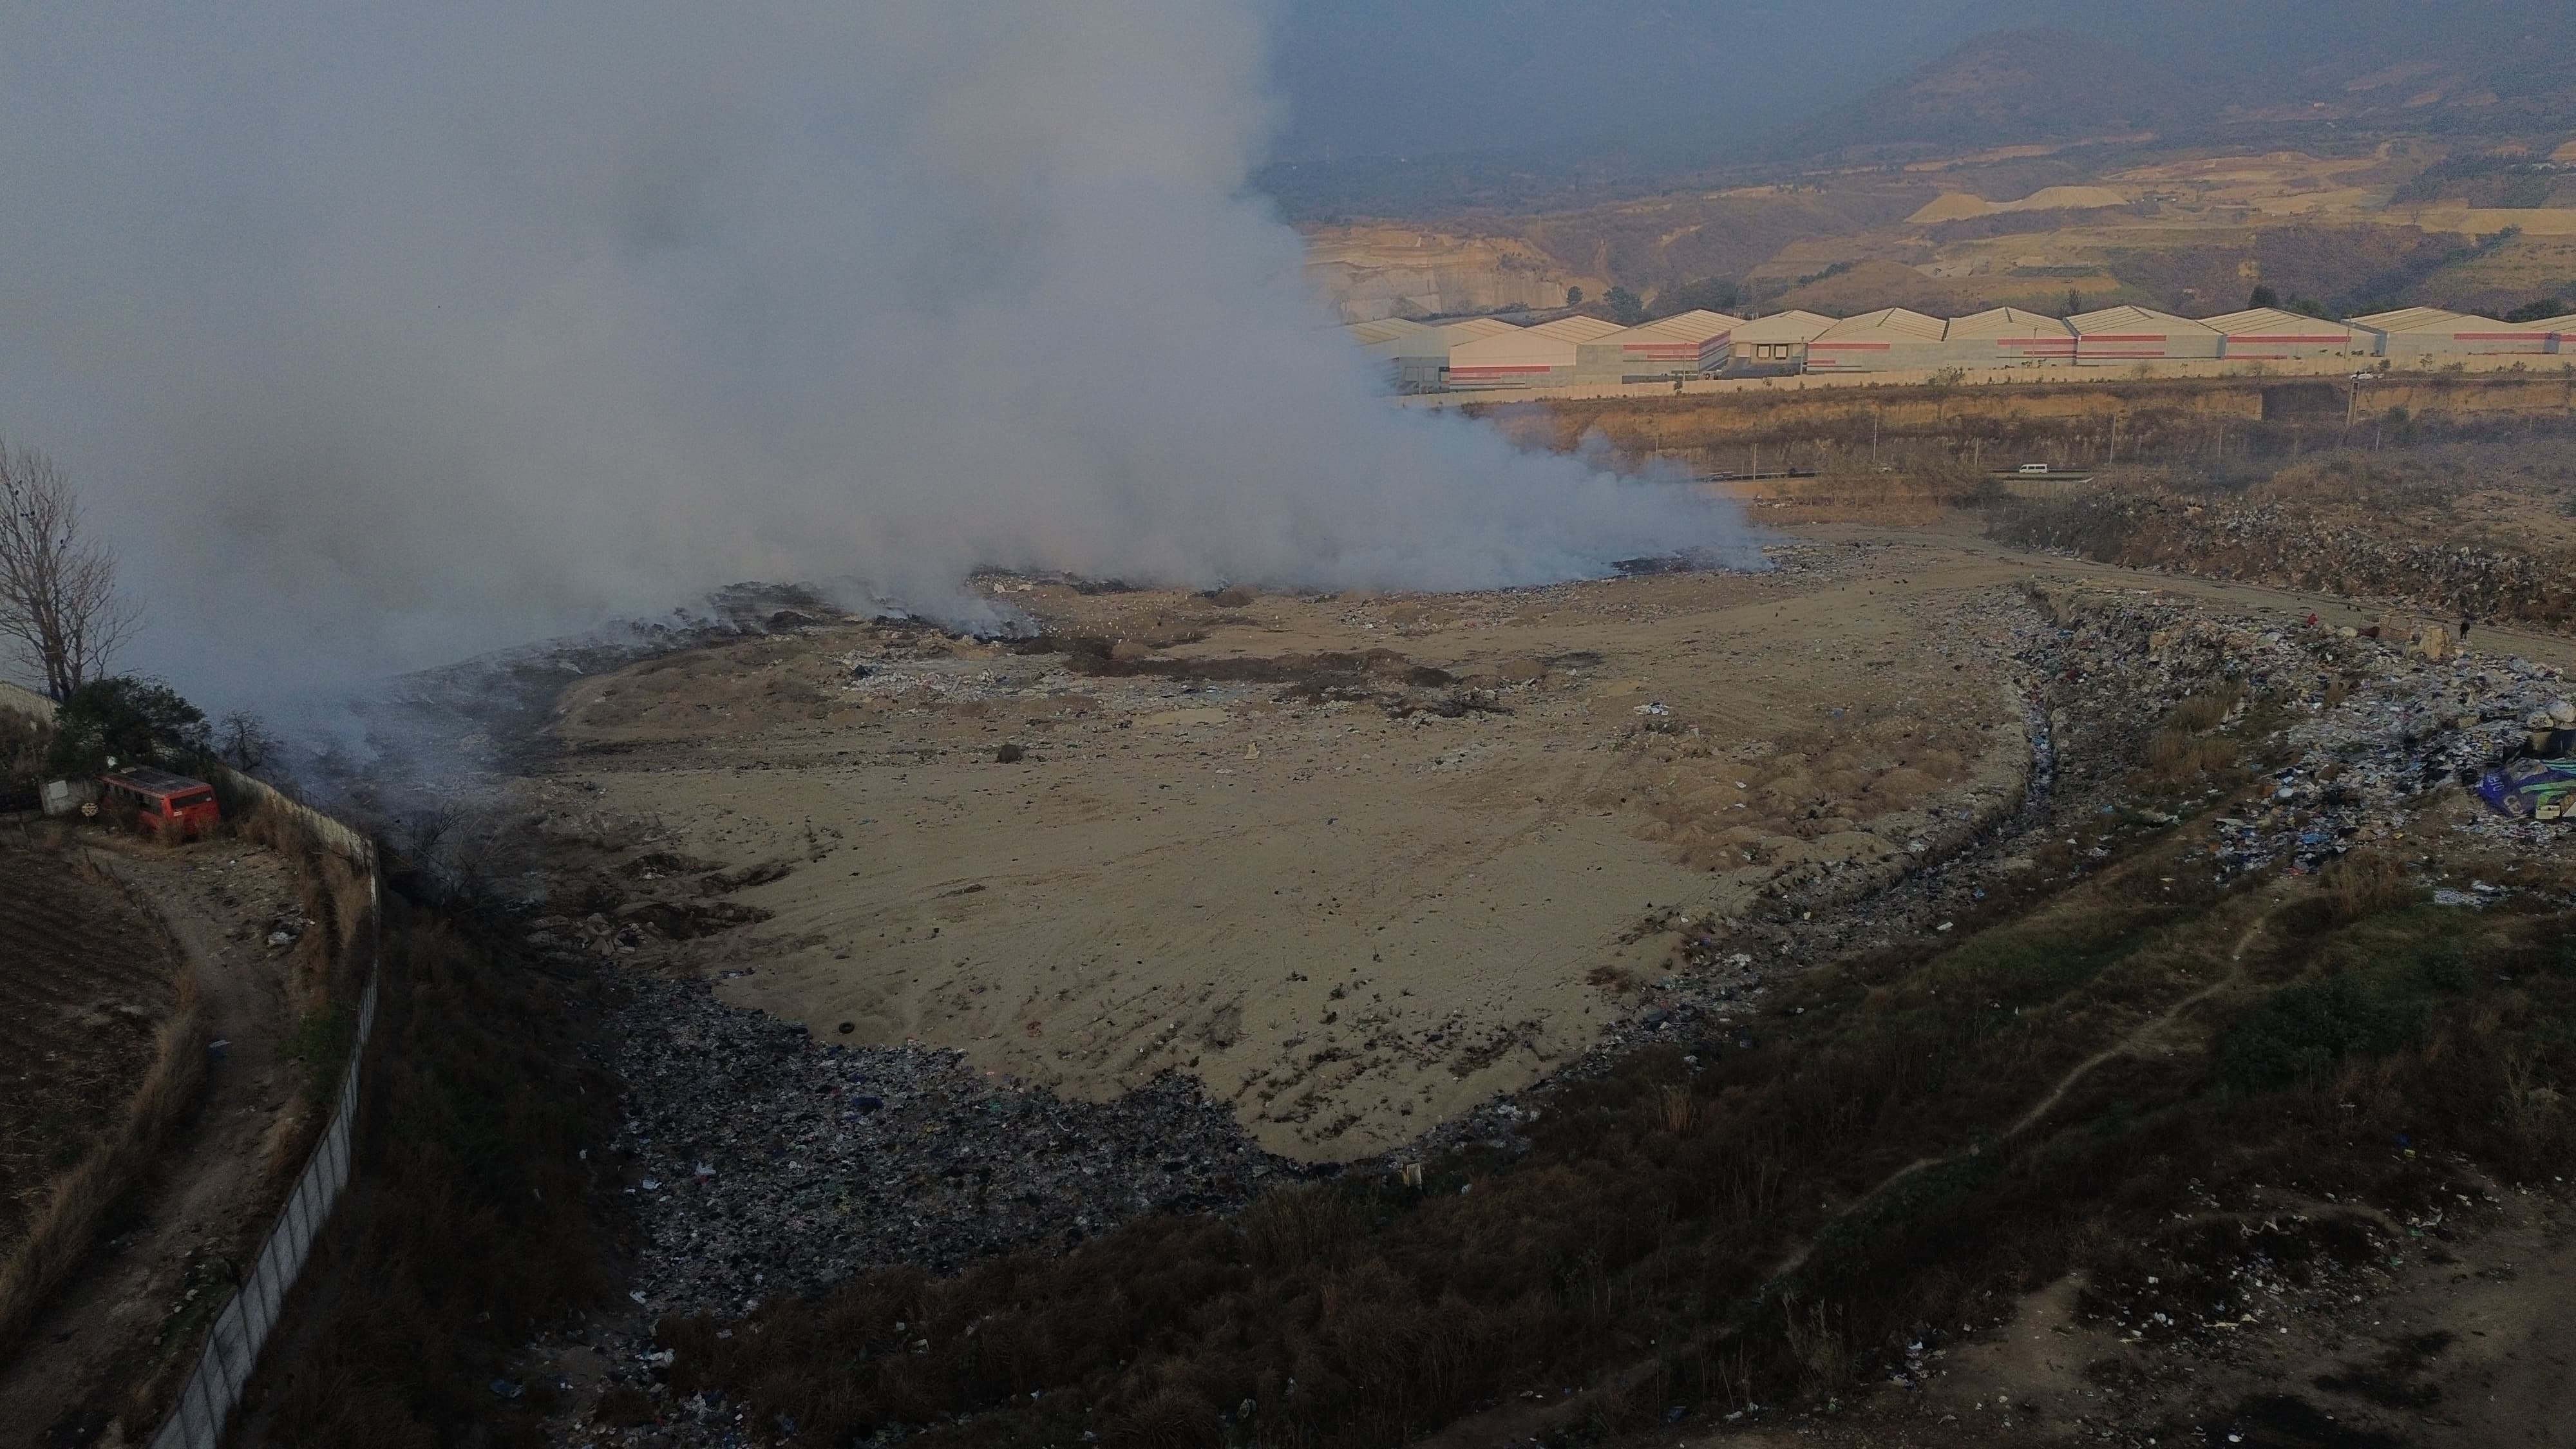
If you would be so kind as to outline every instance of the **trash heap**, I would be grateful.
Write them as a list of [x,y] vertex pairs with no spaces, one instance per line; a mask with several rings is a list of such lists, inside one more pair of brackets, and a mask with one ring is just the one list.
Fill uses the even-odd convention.
[[976,1070],[957,1051],[916,1046],[853,1047],[815,1042],[801,1026],[717,1001],[703,982],[640,978],[620,1012],[626,1122],[616,1147],[645,1235],[634,1288],[649,1312],[738,1312],[779,1293],[812,1294],[862,1269],[905,1263],[943,1274],[1016,1249],[1059,1250],[1151,1211],[1231,1211],[1302,1169],[1260,1150],[1192,1080],[1169,1074],[1108,1104],[1077,1103]]
[[[2056,639],[2034,641],[2023,662],[2035,672],[2080,685],[2094,712],[2077,723],[2074,748],[2133,748],[2183,698],[2229,687],[2243,694],[2231,727],[2257,709],[2287,716],[2283,755],[2260,795],[2216,821],[2208,858],[2220,879],[2276,867],[2309,872],[2358,845],[2388,839],[2430,810],[2459,802],[2501,761],[2528,743],[2533,719],[2567,707],[2568,683],[2557,667],[2480,652],[2446,626],[2393,616],[2368,630],[2208,616],[2153,591],[2035,586],[2034,592],[2058,626]],[[2536,852],[2557,840],[2555,822],[2482,810],[2458,822],[2458,829],[2488,847]]]
[[2442,541],[2383,515],[2364,519],[2335,518],[2304,502],[2248,502],[2148,488],[2127,488],[2017,507],[1995,531],[1997,537],[2027,546],[2062,549],[2107,563],[2332,593],[2348,598],[2414,598],[2458,616],[2562,626],[2576,618],[2576,589],[2570,589],[2564,559],[2470,543]]

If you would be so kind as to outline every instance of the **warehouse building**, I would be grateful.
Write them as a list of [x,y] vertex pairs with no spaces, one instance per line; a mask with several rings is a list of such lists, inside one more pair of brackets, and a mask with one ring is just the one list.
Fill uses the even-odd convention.
[[1941,355],[1945,324],[1939,319],[1901,308],[1888,308],[1841,320],[1814,335],[1806,344],[1806,371],[1817,373],[1849,373],[1937,367],[1944,365]]
[[1505,330],[1451,345],[1445,385],[1453,389],[1568,385],[1574,381],[1581,345],[1624,330],[1615,324],[1579,315],[1529,328]]
[[2550,351],[2555,355],[2576,356],[2576,312],[2527,324],[2536,329],[2546,331],[2551,335]]
[[2121,306],[2077,314],[2066,321],[2076,340],[2075,361],[2081,365],[2117,365],[2164,360],[2214,360],[2221,355],[2224,337],[2211,326],[2175,315],[2132,306]]
[[2011,307],[2001,307],[1951,320],[1944,333],[1941,366],[1982,367],[2072,363],[2077,355],[2077,337],[2065,321]]
[[1834,319],[1811,312],[1792,310],[1743,322],[1732,330],[1728,367],[1756,371],[1794,371],[1806,367],[1808,343],[1836,324]]
[[1722,369],[1728,358],[1733,330],[1743,324],[1743,319],[1703,310],[1693,310],[1581,342],[1578,350],[1577,381],[1588,383],[1647,382],[1702,375]]
[[1386,318],[1344,325],[1342,330],[1354,343],[1375,356],[1393,356],[1397,354],[1387,349],[1405,339],[1435,330],[1430,324],[1399,318]]
[[2274,308],[2255,308],[2210,318],[2202,323],[2221,335],[2221,358],[2232,361],[2289,361],[2340,356],[2365,357],[2376,355],[2376,336],[2347,324]]
[[1439,386],[1439,371],[1445,368],[1445,344],[1436,335],[1438,330],[1428,324],[1399,318],[1389,318],[1347,325],[1341,330],[1368,356],[1380,363],[1388,385],[1397,392],[1420,391]]
[[1390,349],[1396,377],[1396,392],[1434,392],[1448,386],[1449,355],[1477,338],[1490,338],[1521,329],[1496,317],[1470,317],[1462,322],[1441,322],[1395,338]]
[[2418,307],[2354,318],[2352,324],[2376,337],[2376,354],[2396,362],[2430,362],[2469,357],[2546,354],[2551,348],[2549,329],[2531,324],[2507,324],[2495,319],[2425,307]]

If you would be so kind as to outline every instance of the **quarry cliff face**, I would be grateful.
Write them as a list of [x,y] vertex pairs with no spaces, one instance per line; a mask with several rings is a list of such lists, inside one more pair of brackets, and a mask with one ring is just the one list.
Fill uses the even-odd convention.
[[1604,278],[1583,275],[1519,239],[1457,236],[1397,226],[1357,226],[1307,229],[1306,277],[1311,288],[1349,322],[1490,312],[1516,307],[1547,309],[1563,306],[1570,286],[1598,296],[1610,285]]

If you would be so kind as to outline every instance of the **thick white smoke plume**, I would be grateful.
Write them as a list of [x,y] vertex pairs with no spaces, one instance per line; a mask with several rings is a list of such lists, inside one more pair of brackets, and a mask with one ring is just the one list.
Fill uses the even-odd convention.
[[55,454],[124,550],[156,642],[135,662],[233,699],[420,665],[683,602],[729,580],[860,580],[938,608],[979,563],[1171,582],[1476,587],[1593,573],[1612,558],[1726,540],[1734,521],[1684,490],[1620,481],[1576,460],[1519,453],[1481,426],[1399,413],[1301,286],[1299,241],[1241,188],[1272,121],[1257,0],[757,0],[746,3],[384,3],[15,0],[0,25],[0,434]]

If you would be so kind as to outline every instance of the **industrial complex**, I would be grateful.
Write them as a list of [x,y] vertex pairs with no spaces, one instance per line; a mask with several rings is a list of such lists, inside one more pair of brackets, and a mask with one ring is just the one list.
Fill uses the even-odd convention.
[[1898,307],[1837,319],[1795,310],[1751,320],[1698,309],[1627,328],[1579,314],[1525,328],[1489,316],[1438,324],[1385,318],[1344,329],[1386,367],[1391,384],[1405,392],[1656,382],[1726,375],[1840,374],[1959,368],[2138,365],[2169,361],[2293,362],[2333,357],[2414,367],[2480,357],[2576,356],[2576,314],[2521,324],[2420,306],[2339,321],[2263,307],[2197,320],[2134,306],[2117,306],[2062,318],[2006,307],[1946,320]]

